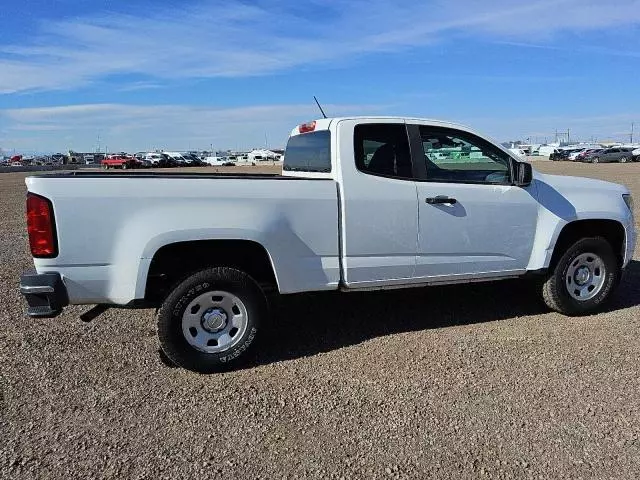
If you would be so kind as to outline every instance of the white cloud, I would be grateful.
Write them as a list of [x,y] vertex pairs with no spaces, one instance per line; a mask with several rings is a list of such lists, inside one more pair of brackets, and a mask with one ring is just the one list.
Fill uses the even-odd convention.
[[[0,127],[4,149],[41,150],[44,146],[51,150],[65,150],[92,151],[99,140],[102,148],[106,146],[111,150],[133,151],[160,148],[171,150],[206,149],[212,144],[217,148],[250,148],[264,145],[266,140],[272,148],[283,146],[291,129],[296,125],[319,116],[318,108],[311,102],[303,105],[271,105],[221,109],[180,105],[161,105],[151,106],[112,104],[91,104],[51,107],[0,110]],[[324,105],[325,112],[334,115],[380,113],[385,107],[366,105]]]
[[561,31],[582,31],[638,25],[640,21],[640,0],[619,0],[612,2],[589,0],[541,0],[517,4],[509,0],[441,0],[413,5],[401,0],[353,0],[349,2],[318,2],[310,0],[285,7],[279,2],[268,6],[249,5],[236,0],[211,0],[186,7],[149,12],[139,16],[112,13],[48,22],[33,34],[32,39],[23,45],[0,44],[0,94],[37,89],[41,90],[74,88],[98,79],[120,74],[136,74],[158,79],[231,77],[267,74],[300,66],[344,60],[358,55],[422,45],[443,39],[448,35],[481,35],[496,39],[529,39],[533,37],[547,37]]

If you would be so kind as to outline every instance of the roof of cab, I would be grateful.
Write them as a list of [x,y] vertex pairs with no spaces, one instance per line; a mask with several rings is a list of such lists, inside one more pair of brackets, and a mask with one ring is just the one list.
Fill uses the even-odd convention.
[[[309,124],[315,122],[315,126],[312,131],[326,130],[329,129],[332,123],[347,120],[378,120],[382,121],[387,120],[402,120],[406,122],[410,122],[412,121],[429,124],[436,126],[450,127],[473,131],[470,127],[458,123],[441,120],[424,118],[412,117],[390,116],[349,116],[347,117],[332,117],[312,120],[306,124]],[[291,136],[297,135],[301,134],[300,129],[300,124],[292,129]]]

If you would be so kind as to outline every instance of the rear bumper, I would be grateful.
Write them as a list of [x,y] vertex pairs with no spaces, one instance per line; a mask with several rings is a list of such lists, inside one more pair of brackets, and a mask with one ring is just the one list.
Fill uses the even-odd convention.
[[57,316],[61,313],[63,308],[68,305],[68,298],[66,288],[59,273],[45,273],[41,274],[33,273],[28,273],[21,276],[20,287],[20,291],[24,296],[28,304],[27,315],[33,318],[52,318]]

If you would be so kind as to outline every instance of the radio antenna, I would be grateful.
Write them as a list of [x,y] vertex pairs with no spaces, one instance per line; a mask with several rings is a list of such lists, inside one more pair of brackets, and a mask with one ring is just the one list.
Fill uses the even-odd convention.
[[315,95],[313,97],[324,118],[326,119],[327,117],[325,113],[320,104]]

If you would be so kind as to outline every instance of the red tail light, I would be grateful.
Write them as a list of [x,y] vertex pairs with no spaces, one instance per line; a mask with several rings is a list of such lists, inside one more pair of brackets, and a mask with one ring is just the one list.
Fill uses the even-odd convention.
[[312,121],[307,123],[299,125],[298,129],[300,134],[311,132],[315,130],[316,125],[316,121]]
[[49,257],[54,257],[58,254],[57,250],[55,224],[51,202],[47,199],[28,192],[26,210],[27,222],[27,227],[31,252],[34,257],[44,258]]

